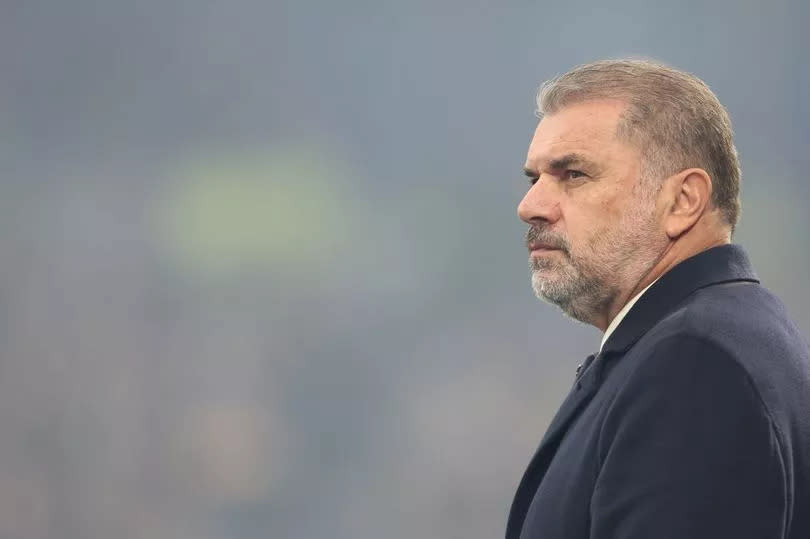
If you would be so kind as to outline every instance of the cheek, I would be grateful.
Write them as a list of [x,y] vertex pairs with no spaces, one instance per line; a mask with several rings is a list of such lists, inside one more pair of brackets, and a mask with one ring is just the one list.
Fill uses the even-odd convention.
[[605,196],[601,197],[598,203],[598,212],[603,222],[619,222],[624,214],[627,203],[627,200],[620,197],[618,193],[611,193],[612,196]]
[[620,224],[620,213],[616,211],[615,207],[601,200],[590,204],[583,203],[571,204],[567,212],[563,212],[564,218],[562,219],[572,251],[581,251],[585,249],[592,251],[599,246],[601,242],[611,236],[612,230]]

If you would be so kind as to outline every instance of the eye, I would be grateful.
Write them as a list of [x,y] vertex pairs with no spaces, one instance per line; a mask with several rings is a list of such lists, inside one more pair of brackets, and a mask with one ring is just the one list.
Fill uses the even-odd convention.
[[586,176],[586,175],[583,171],[569,169],[564,172],[563,177],[565,179],[576,179],[581,178]]
[[532,186],[536,184],[539,179],[538,177],[529,177],[528,180],[530,186]]

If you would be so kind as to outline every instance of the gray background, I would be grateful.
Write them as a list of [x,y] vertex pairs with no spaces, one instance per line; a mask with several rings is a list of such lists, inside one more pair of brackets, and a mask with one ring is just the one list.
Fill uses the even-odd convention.
[[782,297],[804,334],[810,334],[808,130],[807,2],[615,2],[610,7],[569,3],[447,1],[196,1],[178,0],[34,2],[4,0],[0,6],[0,464],[0,536],[20,538],[488,538],[502,535],[512,494],[525,465],[571,382],[575,366],[598,347],[599,332],[564,318],[530,293],[523,227],[514,211],[527,186],[520,170],[534,125],[534,92],[541,81],[584,61],[628,55],[658,58],[704,77],[732,114],[744,170],[743,217],[736,240],[748,248],[764,283]]

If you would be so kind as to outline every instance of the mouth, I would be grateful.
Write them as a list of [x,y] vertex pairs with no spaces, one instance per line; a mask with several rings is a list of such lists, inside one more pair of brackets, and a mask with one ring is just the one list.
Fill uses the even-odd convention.
[[561,250],[550,245],[538,242],[531,242],[527,245],[530,257],[536,257],[553,252]]

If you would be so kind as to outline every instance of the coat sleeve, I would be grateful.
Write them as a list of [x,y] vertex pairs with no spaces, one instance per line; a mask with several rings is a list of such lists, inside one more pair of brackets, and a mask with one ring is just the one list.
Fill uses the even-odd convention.
[[789,489],[781,451],[780,436],[749,375],[736,360],[707,340],[693,337],[663,339],[652,355],[630,375],[608,407],[599,439],[600,470],[591,503],[592,530],[591,539],[704,539],[726,537],[738,539],[773,539],[785,537]]

